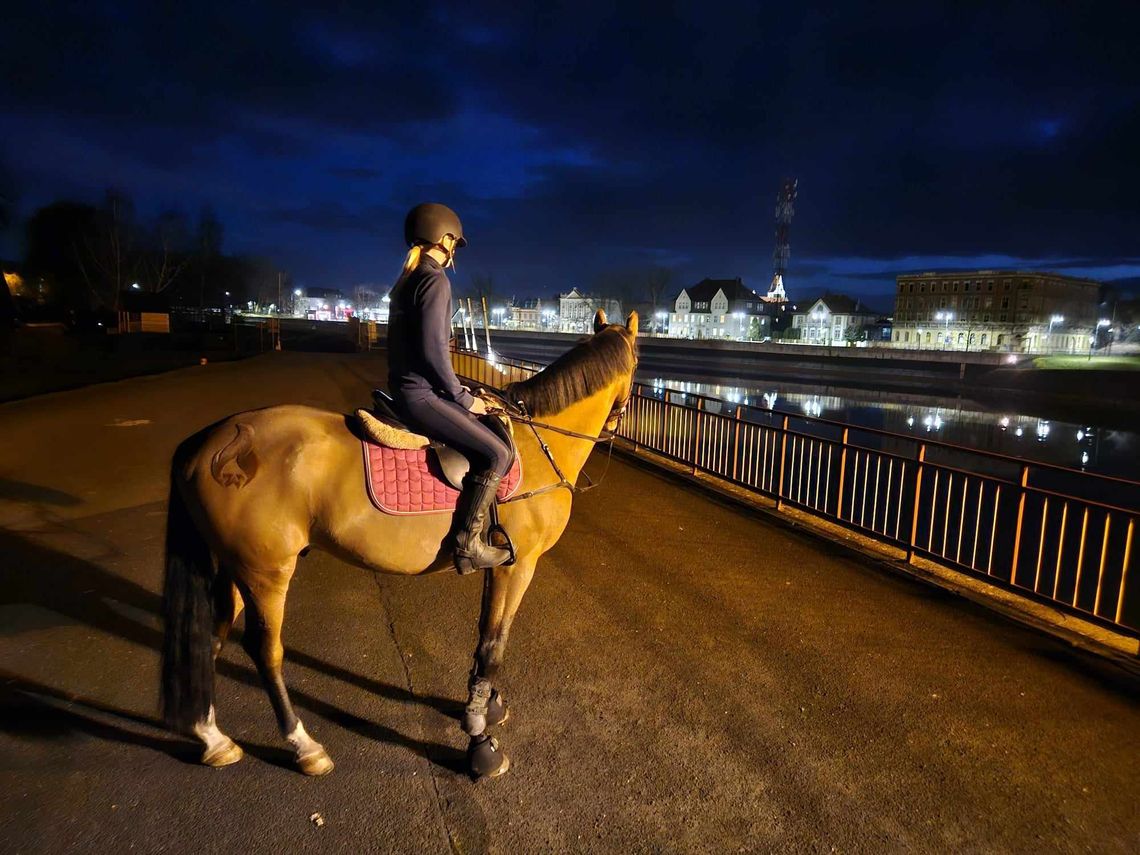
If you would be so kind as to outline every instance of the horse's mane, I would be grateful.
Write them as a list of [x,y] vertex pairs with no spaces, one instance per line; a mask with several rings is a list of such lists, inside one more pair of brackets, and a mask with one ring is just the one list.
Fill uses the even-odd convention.
[[545,416],[559,412],[608,386],[621,375],[632,373],[635,362],[634,350],[636,342],[625,327],[614,323],[595,335],[583,340],[540,372],[527,380],[509,384],[504,391],[508,400],[512,402],[522,401],[531,416]]

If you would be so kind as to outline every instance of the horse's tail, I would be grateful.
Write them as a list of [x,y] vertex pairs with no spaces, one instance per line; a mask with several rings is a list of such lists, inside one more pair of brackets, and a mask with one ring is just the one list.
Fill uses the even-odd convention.
[[180,732],[188,732],[196,722],[206,719],[213,701],[214,681],[213,643],[215,612],[212,591],[216,573],[212,556],[206,541],[193,520],[179,484],[178,472],[184,459],[184,445],[176,452],[172,466],[165,548],[165,578],[163,602],[165,629],[162,657],[161,693],[163,717],[168,727]]

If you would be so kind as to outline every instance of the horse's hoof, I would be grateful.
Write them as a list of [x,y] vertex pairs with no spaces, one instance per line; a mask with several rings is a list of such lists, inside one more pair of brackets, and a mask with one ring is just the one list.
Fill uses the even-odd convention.
[[488,710],[486,716],[486,726],[500,726],[506,723],[510,715],[510,711],[498,690],[494,690],[488,704]]
[[307,776],[319,777],[331,772],[335,765],[323,748],[302,756],[297,757],[297,764],[300,771]]
[[225,742],[205,750],[200,760],[203,765],[218,768],[234,764],[243,759],[243,751],[235,742],[227,738]]
[[506,773],[510,766],[509,758],[504,752],[500,750],[498,741],[492,737],[482,736],[472,738],[468,751],[469,769],[470,773],[474,779],[479,780],[498,777]]

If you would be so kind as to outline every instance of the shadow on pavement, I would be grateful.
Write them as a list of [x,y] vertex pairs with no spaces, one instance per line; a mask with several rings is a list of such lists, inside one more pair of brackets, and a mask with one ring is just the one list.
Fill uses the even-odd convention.
[[[75,622],[157,651],[162,648],[162,632],[148,618],[161,615],[162,597],[87,560],[54,550],[8,531],[0,530],[0,554],[5,558],[5,571],[0,578],[0,606],[33,606],[62,617],[60,623]],[[17,732],[28,738],[50,740],[61,731],[81,731],[96,737],[140,745],[184,759],[197,760],[197,747],[174,736],[158,737],[138,733],[126,723],[164,729],[160,721],[78,697],[66,687],[50,687],[14,674],[0,672],[0,730]],[[336,706],[292,686],[289,692],[296,705],[365,738],[399,745],[427,755],[432,762],[453,771],[466,769],[466,755],[446,745],[429,745]],[[422,704],[455,719],[461,714],[462,704],[451,698],[412,695],[408,690],[373,680],[296,650],[287,650],[287,660],[344,682],[385,699]],[[218,674],[260,689],[262,684],[252,666],[238,666],[222,658],[217,664]],[[293,768],[292,756],[286,750],[254,745],[249,753],[272,764]],[[14,636],[23,630],[9,621],[0,630],[1,636]],[[109,724],[91,713],[120,719],[124,724]],[[130,617],[130,611],[146,613],[142,621]],[[26,670],[35,670],[35,662],[25,662]],[[43,629],[42,619],[37,615],[37,628]],[[115,670],[116,664],[108,661],[107,670]],[[240,642],[240,631],[230,637]]]
[[10,479],[0,478],[0,499],[60,506],[75,506],[80,504],[81,500],[71,494],[48,487]]

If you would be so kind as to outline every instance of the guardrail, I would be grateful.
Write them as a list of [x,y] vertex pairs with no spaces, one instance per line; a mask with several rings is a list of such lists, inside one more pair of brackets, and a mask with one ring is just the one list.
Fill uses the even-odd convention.
[[[1140,504],[1140,483],[837,421],[749,406],[663,387],[636,384],[619,435],[634,445],[774,500],[777,508],[795,507],[901,549],[910,563],[921,557],[1133,637],[1140,637],[1140,595],[1130,575]],[[497,390],[535,374],[543,365],[458,351],[452,353],[456,374]]]

